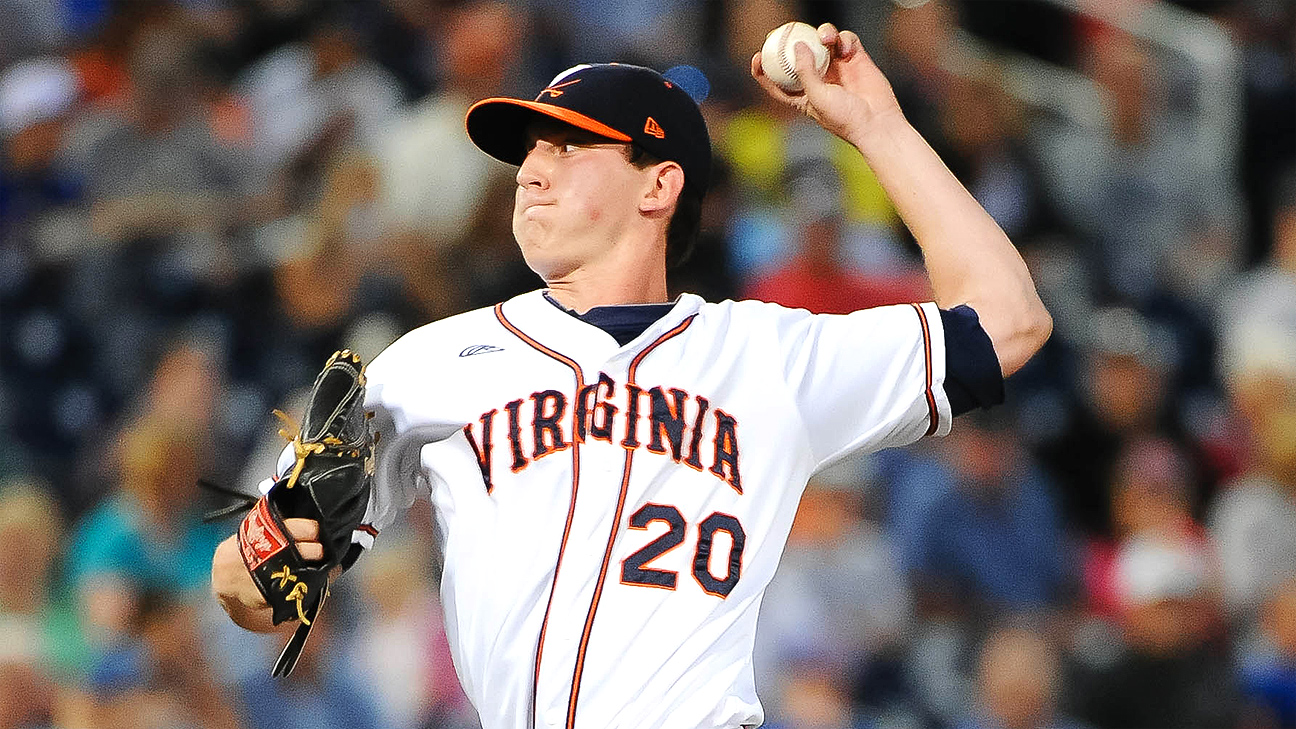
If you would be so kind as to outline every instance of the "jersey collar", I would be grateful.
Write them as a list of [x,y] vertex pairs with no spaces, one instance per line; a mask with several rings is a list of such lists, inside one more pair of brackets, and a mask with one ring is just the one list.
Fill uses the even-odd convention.
[[552,303],[547,297],[544,288],[517,296],[504,302],[501,310],[505,317],[528,336],[556,351],[578,359],[590,356],[610,357],[620,349],[636,351],[646,341],[651,341],[699,310],[704,300],[696,295],[687,293],[679,295],[670,310],[623,347],[618,346],[613,337],[598,327],[578,319]]

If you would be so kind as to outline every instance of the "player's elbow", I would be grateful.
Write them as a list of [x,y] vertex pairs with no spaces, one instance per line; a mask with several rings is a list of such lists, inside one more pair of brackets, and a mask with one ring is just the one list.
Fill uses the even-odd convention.
[[1009,315],[1002,318],[996,331],[988,332],[994,345],[1004,377],[1008,377],[1023,367],[1044,345],[1051,335],[1053,327],[1053,318],[1040,300],[1033,296],[1029,305],[1015,307]]

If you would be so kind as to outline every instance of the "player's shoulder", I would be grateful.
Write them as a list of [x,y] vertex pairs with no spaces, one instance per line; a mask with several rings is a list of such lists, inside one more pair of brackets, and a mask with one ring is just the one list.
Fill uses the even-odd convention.
[[753,299],[727,299],[719,302],[704,302],[699,308],[699,315],[707,319],[752,325],[775,324],[831,315],[815,314],[803,308],[795,308],[776,303]]
[[826,328],[838,331],[852,331],[867,332],[891,329],[915,329],[921,326],[920,321],[927,321],[929,327],[938,316],[938,311],[933,303],[896,304],[871,307],[844,314],[823,314],[754,299],[743,299],[701,304],[699,311],[702,320],[728,331],[742,331],[750,335],[768,334],[779,338]]
[[698,333],[718,337],[730,345],[757,349],[773,344],[782,338],[781,333],[817,316],[805,310],[791,308],[774,303],[751,299],[727,299],[714,302],[699,302],[696,315]]
[[371,362],[366,371],[371,381],[377,381],[397,379],[414,369],[425,372],[430,368],[443,367],[474,356],[501,351],[491,334],[496,320],[493,305],[454,315],[422,325],[408,332],[389,345]]
[[919,306],[926,308],[933,306],[930,302],[923,302],[888,304],[859,309],[845,314],[829,314],[815,313],[803,308],[788,307],[782,304],[753,299],[738,299],[703,304],[702,309],[720,316],[773,319],[832,318],[847,316],[891,316],[906,312],[912,314],[914,307]]
[[699,305],[698,312],[700,316],[719,319],[749,319],[776,318],[790,314],[795,316],[799,312],[809,314],[803,310],[791,309],[782,305],[753,299],[727,299],[717,302],[704,302]]

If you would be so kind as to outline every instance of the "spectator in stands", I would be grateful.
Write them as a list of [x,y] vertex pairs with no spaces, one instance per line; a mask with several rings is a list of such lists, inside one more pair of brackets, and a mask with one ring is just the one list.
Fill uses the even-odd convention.
[[373,218],[379,187],[378,173],[372,161],[359,153],[335,155],[323,171],[318,199],[305,212],[300,229],[294,229],[276,243],[274,276],[282,313],[292,328],[308,332],[336,330],[343,325],[347,316],[356,311],[358,289],[367,267],[378,264],[385,250],[377,244],[381,232]]
[[[1220,158],[1231,146],[1227,137],[1207,147],[1209,105],[1219,102],[1200,95],[1169,103],[1172,56],[1158,57],[1141,40],[1124,31],[1100,25],[1084,45],[1084,66],[1106,103],[1106,128],[1089,130],[1074,122],[1042,119],[1032,133],[1051,197],[1067,221],[1094,243],[1100,256],[1102,277],[1110,294],[1127,301],[1144,302],[1167,283],[1166,270],[1172,256],[1200,237],[1199,232],[1222,229],[1226,244],[1221,264],[1225,273],[1237,265],[1232,248],[1239,244],[1238,185],[1223,174],[1227,167]],[[1202,251],[1194,262],[1200,274],[1217,263]],[[1198,78],[1196,88],[1205,88]]]
[[[837,170],[828,159],[813,158],[796,164],[787,172],[787,185],[794,222],[789,233],[794,238],[788,259],[757,276],[743,293],[744,297],[777,303],[794,308],[804,308],[816,313],[842,314],[868,307],[920,301],[929,298],[928,285],[924,274],[900,260],[877,262],[875,270],[864,269],[851,260],[849,238],[856,230],[849,225],[841,204],[842,189]],[[862,246],[887,247],[884,239],[869,242],[859,241]]]
[[203,524],[192,505],[203,458],[212,455],[203,451],[204,435],[182,421],[164,420],[155,408],[153,418],[139,421],[121,439],[120,489],[83,518],[75,531],[66,569],[92,641],[101,648],[112,645],[130,631],[142,591],[164,589],[195,601],[206,597],[210,555],[226,533],[223,525]]
[[367,55],[361,38],[353,24],[355,10],[342,3],[330,3],[307,15],[305,40],[284,44],[261,57],[242,73],[235,87],[247,98],[252,114],[254,148],[260,165],[267,170],[286,170],[301,177],[297,187],[309,186],[313,164],[326,159],[333,150],[353,148],[372,149],[387,132],[402,99],[400,85],[394,76]]
[[375,697],[365,691],[365,684],[359,680],[357,667],[345,660],[339,661],[334,653],[344,649],[344,638],[336,621],[320,620],[312,629],[310,649],[304,651],[294,669],[291,681],[267,680],[264,674],[249,675],[240,681],[238,692],[244,711],[244,722],[248,729],[310,729],[324,726],[354,729],[377,729],[383,725],[374,703]]
[[789,678],[778,695],[776,706],[769,714],[770,720],[764,725],[770,729],[871,729],[875,725],[857,712],[851,701],[845,667],[821,656],[810,655],[789,662]]
[[1296,729],[1296,578],[1292,578],[1272,591],[1262,607],[1258,624],[1259,635],[1240,659],[1240,680],[1247,703],[1247,713],[1252,722],[1249,726],[1271,729]]
[[356,627],[355,636],[359,666],[358,676],[366,693],[373,696],[384,727],[391,729],[417,729],[431,725],[450,728],[466,725],[473,716],[455,673],[442,623],[442,610],[428,578],[433,570],[426,555],[436,552],[433,545],[412,530],[400,530],[395,534],[384,534],[384,543],[355,567],[369,613]]
[[187,236],[170,240],[180,252],[163,251],[178,258],[189,267],[183,272],[198,281],[216,275],[227,262],[219,257],[225,249],[219,234],[234,227],[244,217],[244,195],[262,176],[250,173],[250,160],[240,148],[218,137],[204,101],[204,87],[211,83],[195,40],[179,18],[165,16],[135,31],[128,50],[129,93],[121,110],[114,110],[80,161],[87,175],[87,193],[93,203],[92,224],[95,237],[111,242],[129,242],[144,238]]
[[1296,173],[1282,189],[1283,201],[1275,218],[1273,250],[1269,264],[1244,276],[1221,308],[1219,326],[1222,336],[1221,367],[1236,408],[1250,431],[1250,452],[1241,475],[1222,489],[1211,506],[1209,521],[1223,558],[1226,597],[1236,616],[1252,614],[1269,590],[1296,574],[1296,437],[1296,315]]
[[238,729],[242,726],[229,696],[215,682],[215,674],[206,656],[199,633],[196,611],[181,596],[162,591],[149,590],[140,594],[133,608],[125,631],[114,645],[96,661],[89,679],[93,697],[90,712],[92,726],[126,726],[142,729],[170,729],[177,726],[195,729]]
[[[1058,508],[1050,481],[1022,448],[1011,426],[1011,416],[1004,405],[995,410],[972,414],[950,435],[935,471],[915,471],[894,485],[891,510],[907,511],[916,503],[921,510],[904,517],[915,519],[914,541],[897,545],[928,610],[969,618],[1006,613],[1046,613],[1063,599],[1071,567]],[[914,495],[915,490],[931,492],[926,496]]]
[[954,52],[958,29],[958,6],[947,0],[932,0],[921,3],[895,3],[884,29],[885,46],[882,50],[887,63],[887,73],[907,116],[926,139],[942,140],[943,131],[939,120],[942,97],[956,80],[948,62]]
[[1211,3],[1202,9],[1224,28],[1239,46],[1241,83],[1245,93],[1245,120],[1240,126],[1241,178],[1250,218],[1250,247],[1246,261],[1252,265],[1261,262],[1269,252],[1273,243],[1270,234],[1275,213],[1285,203],[1281,194],[1283,175],[1290,175],[1296,160],[1296,116],[1290,113],[1296,105],[1296,5],[1282,2]]
[[1078,389],[1082,401],[1069,412],[1057,435],[1041,445],[1040,456],[1061,487],[1067,522],[1090,535],[1106,535],[1112,523],[1110,515],[1111,497],[1107,492],[1118,454],[1129,440],[1148,435],[1162,435],[1181,445],[1187,440],[1182,433],[1170,394],[1175,374],[1174,343],[1164,327],[1131,308],[1111,307],[1092,313],[1085,341],[1075,343],[1081,346]]
[[1117,620],[1123,608],[1120,599],[1119,554],[1132,539],[1148,537],[1167,540],[1190,549],[1200,550],[1205,560],[1216,559],[1206,531],[1192,517],[1192,467],[1183,451],[1169,439],[1141,435],[1124,445],[1115,462],[1112,484],[1108,488],[1112,501],[1113,539],[1094,538],[1086,546],[1083,569],[1084,586],[1089,609],[1099,616]]
[[0,542],[6,545],[0,556],[0,663],[0,729],[38,729],[60,725],[58,719],[67,720],[59,711],[60,697],[84,669],[84,648],[75,615],[54,586],[54,566],[60,554],[63,530],[55,501],[39,484],[13,479],[0,484]]
[[371,147],[381,167],[381,209],[392,236],[415,238],[422,248],[445,248],[457,243],[475,219],[494,180],[513,178],[513,170],[478,151],[463,131],[463,118],[471,102],[502,93],[505,81],[515,69],[522,38],[523,21],[514,5],[498,0],[472,0],[447,7],[445,21],[426,28],[437,54],[438,90],[399,112],[381,138]]
[[1079,729],[1079,724],[1058,715],[1057,704],[1062,688],[1061,660],[1057,650],[1042,633],[1028,628],[1008,627],[993,632],[984,641],[977,664],[975,709],[970,716],[956,724],[955,729]]
[[12,293],[21,284],[21,276],[41,259],[69,244],[57,238],[70,235],[84,239],[84,234],[55,218],[58,213],[75,217],[77,211],[71,206],[80,201],[81,178],[68,164],[66,149],[68,131],[78,107],[80,95],[79,81],[73,68],[62,58],[37,58],[14,64],[0,73],[0,247],[6,273],[0,279],[0,298]]
[[1225,646],[1221,646],[1213,617],[1217,608],[1214,570],[1205,553],[1184,541],[1143,534],[1122,544],[1116,567],[1124,644],[1113,657],[1109,645],[1080,652],[1090,659],[1079,666],[1073,679],[1067,682],[1069,712],[1101,729],[1137,727],[1148,729],[1223,729],[1238,726],[1239,695]]
[[1292,435],[1296,428],[1296,372],[1270,371],[1249,373],[1234,385],[1252,428],[1252,453],[1244,474],[1223,488],[1211,506],[1208,525],[1220,548],[1228,604],[1235,616],[1244,619],[1256,610],[1266,593],[1276,585],[1296,575],[1296,443]]
[[8,545],[0,554],[0,633],[6,637],[0,644],[0,654],[26,656],[39,670],[61,678],[73,677],[83,670],[85,647],[75,613],[56,581],[56,565],[61,556],[64,531],[57,503],[42,484],[13,479],[0,485],[0,543]]
[[[820,694],[830,697],[843,690],[848,704],[852,695],[871,713],[886,712],[898,697],[888,694],[888,684],[901,684],[894,658],[905,642],[912,620],[912,598],[896,557],[873,516],[875,509],[859,460],[848,460],[815,476],[803,495],[779,569],[763,600],[757,639],[757,687],[769,698],[770,716],[800,715],[788,725],[801,728],[806,708],[792,705]],[[833,684],[823,673],[840,673]]]
[[[925,281],[910,251],[904,248],[898,214],[871,171],[852,146],[765,96],[754,104],[737,109],[711,122],[715,152],[723,157],[732,176],[734,208],[727,226],[728,263],[735,277],[750,284],[798,257],[803,227],[829,214],[838,222],[841,237],[837,267],[848,270],[850,275],[917,280],[909,287],[925,290]],[[756,2],[735,11],[734,40],[748,36],[766,12],[779,18],[787,3]]]
[[1020,246],[1030,242],[1033,237],[1056,228],[1055,214],[1044,192],[1040,173],[1024,142],[1025,111],[1007,92],[998,68],[991,66],[981,71],[979,77],[952,77],[940,100],[940,122],[943,133],[937,138],[942,158],[1010,238]]
[[[480,202],[471,223],[448,250],[422,254],[427,261],[437,261],[438,270],[432,270],[426,262],[414,269],[428,272],[417,279],[413,286],[426,311],[451,311],[456,307],[475,308],[491,305],[542,286],[543,282],[527,267],[513,236],[510,217],[498,214],[500,210],[510,208],[513,204],[517,181],[505,176],[492,176],[484,189],[480,191]],[[454,276],[444,274],[453,270]]]
[[[1220,367],[1225,378],[1244,373],[1250,367],[1266,366],[1264,360],[1278,361],[1292,352],[1278,349],[1284,346],[1296,346],[1296,282],[1296,168],[1292,168],[1275,191],[1276,210],[1271,232],[1272,244],[1268,259],[1261,265],[1239,276],[1231,290],[1221,298],[1217,319],[1221,353]],[[1262,339],[1270,332],[1279,337],[1269,340]]]

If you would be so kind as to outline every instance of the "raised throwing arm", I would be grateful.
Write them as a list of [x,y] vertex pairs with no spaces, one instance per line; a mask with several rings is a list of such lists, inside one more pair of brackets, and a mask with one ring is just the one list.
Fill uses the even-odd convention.
[[804,93],[789,94],[776,86],[763,72],[759,52],[752,58],[751,74],[773,97],[798,109],[860,151],[921,248],[937,304],[947,309],[964,303],[974,309],[993,344],[1004,377],[1020,369],[1050,337],[1052,320],[1039,298],[1026,265],[1005,233],[948,169],[935,152],[905,118],[888,81],[865,51],[857,34],[825,24],[819,27],[820,38],[829,49],[831,61],[822,79],[815,73],[812,52],[800,42],[795,47],[797,72],[805,87]]

